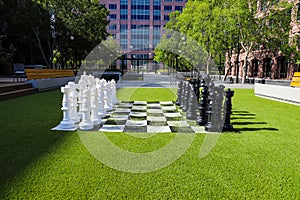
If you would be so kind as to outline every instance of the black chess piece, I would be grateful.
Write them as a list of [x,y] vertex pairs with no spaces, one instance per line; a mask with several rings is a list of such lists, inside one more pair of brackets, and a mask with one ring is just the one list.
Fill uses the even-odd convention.
[[186,115],[187,119],[192,120],[196,120],[197,118],[197,111],[198,103],[197,98],[195,94],[195,93],[192,88],[194,86],[190,85],[190,93],[189,98],[190,96],[188,103],[188,109]]
[[232,91],[231,92],[230,87],[225,93],[224,111],[225,120],[224,121],[223,131],[232,131],[233,129],[233,127],[230,121],[231,120],[232,106],[232,98],[234,95],[234,91]]
[[206,116],[207,105],[208,91],[207,86],[203,84],[202,86],[201,93],[200,101],[198,109],[200,113],[200,114],[197,120],[197,124],[203,126],[207,123],[207,114]]
[[185,81],[183,82],[182,83],[182,88],[180,98],[180,108],[182,109],[184,105],[184,99],[187,87],[185,86],[187,86],[186,83],[188,82]]
[[222,85],[220,86],[214,86],[212,89],[211,94],[210,92],[211,99],[209,103],[208,109],[207,114],[208,112],[208,121],[206,125],[205,126],[205,130],[209,132],[221,132],[223,127],[222,126],[220,122],[222,122],[222,108],[223,96],[224,86]]
[[190,96],[191,88],[189,82],[185,82],[186,86],[185,92],[183,100],[183,106],[181,108],[185,113],[188,109],[189,104],[188,106],[188,104]]
[[178,85],[177,95],[177,99],[175,103],[178,107],[181,103],[180,101],[181,97],[182,90],[183,86],[183,82],[181,80]]

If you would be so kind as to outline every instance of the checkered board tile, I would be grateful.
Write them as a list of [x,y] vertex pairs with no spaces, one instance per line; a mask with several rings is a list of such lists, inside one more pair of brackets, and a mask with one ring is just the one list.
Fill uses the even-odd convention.
[[103,124],[99,131],[104,132],[138,132],[161,133],[171,132],[194,133],[205,133],[204,127],[198,126],[193,121],[186,120],[185,115],[172,101],[166,101],[152,102],[142,101],[124,102],[124,101],[114,106],[114,108],[111,112],[107,113],[107,117],[103,120]]

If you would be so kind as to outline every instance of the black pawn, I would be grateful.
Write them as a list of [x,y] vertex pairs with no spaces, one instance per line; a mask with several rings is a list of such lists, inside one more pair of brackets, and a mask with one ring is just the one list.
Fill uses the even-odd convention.
[[188,106],[188,104],[190,96],[190,87],[188,82],[185,82],[186,86],[185,92],[183,100],[183,106],[181,108],[185,113],[188,109],[189,104]]
[[225,92],[225,96],[224,111],[225,120],[224,122],[223,131],[231,131],[233,130],[233,126],[231,124],[230,119],[231,121],[232,105],[232,98],[234,95],[234,91],[231,91],[230,88]]
[[177,95],[177,99],[175,103],[178,107],[181,103],[180,101],[181,97],[182,90],[183,86],[183,82],[181,80],[178,85]]
[[187,119],[192,120],[196,120],[197,118],[197,111],[198,103],[195,93],[192,88],[194,86],[190,85],[190,96],[188,104],[189,104],[188,107],[187,113],[186,115]]
[[207,89],[206,85],[203,85],[201,92],[201,96],[199,106],[198,108],[200,113],[199,118],[197,120],[197,124],[203,126],[207,123],[207,117],[206,113],[207,107],[208,89]]

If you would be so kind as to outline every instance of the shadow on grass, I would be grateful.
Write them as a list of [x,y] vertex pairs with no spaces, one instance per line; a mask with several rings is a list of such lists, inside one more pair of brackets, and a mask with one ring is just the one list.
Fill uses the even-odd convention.
[[1,121],[0,126],[0,177],[0,193],[4,193],[6,187],[16,178],[22,174],[21,172],[31,164],[51,151],[55,145],[59,145],[59,142],[64,140],[74,132],[54,132],[50,130],[59,123],[62,117],[61,106],[61,101],[62,97],[58,89],[45,92],[39,93],[28,96],[0,102],[0,117]]
[[249,125],[262,124],[268,124],[265,122],[233,122],[232,125]]
[[[261,127],[261,125],[265,125],[268,123],[266,122],[259,122],[255,121],[256,117],[250,117],[252,116],[256,116],[256,114],[251,113],[248,111],[233,111],[232,114],[235,117],[231,117],[231,120],[233,120],[231,124],[235,127],[234,128],[233,132],[237,133],[241,133],[247,131],[265,131],[263,130],[270,131],[279,131],[279,129],[271,127]],[[253,127],[254,124],[257,127]],[[244,117],[245,116],[247,117]],[[238,121],[235,121],[236,120]],[[249,127],[250,126],[252,127]]]
[[249,128],[246,127],[242,128],[234,128],[234,131],[240,133],[240,132],[249,131],[261,131],[265,130],[270,131],[279,131],[279,129],[275,128],[270,128],[266,127],[260,128]]

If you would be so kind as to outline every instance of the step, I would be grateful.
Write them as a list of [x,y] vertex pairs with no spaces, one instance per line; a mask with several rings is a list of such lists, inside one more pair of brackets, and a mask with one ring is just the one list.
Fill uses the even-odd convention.
[[38,92],[38,89],[36,88],[24,88],[26,89],[21,89],[13,91],[6,92],[2,93],[0,93],[0,101],[9,99],[13,98],[20,97]]
[[2,93],[11,92],[13,91],[25,89],[32,88],[32,84],[30,83],[15,83],[13,84],[1,84],[0,87],[0,94]]

